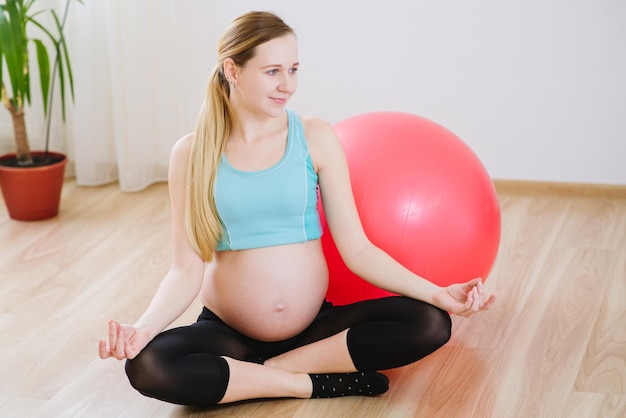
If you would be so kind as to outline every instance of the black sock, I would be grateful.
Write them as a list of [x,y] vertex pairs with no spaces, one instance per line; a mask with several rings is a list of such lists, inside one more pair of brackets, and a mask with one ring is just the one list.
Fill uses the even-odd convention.
[[313,385],[313,390],[311,398],[327,398],[347,396],[375,396],[384,393],[388,390],[389,383],[388,379],[384,374],[374,371],[366,372],[339,373],[323,374],[310,374]]

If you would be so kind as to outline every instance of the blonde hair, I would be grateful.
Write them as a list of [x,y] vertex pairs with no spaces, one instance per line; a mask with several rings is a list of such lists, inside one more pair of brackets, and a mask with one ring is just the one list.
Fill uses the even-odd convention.
[[296,33],[281,19],[271,12],[249,12],[233,20],[220,39],[218,45],[218,63],[209,77],[204,103],[201,108],[192,145],[188,168],[185,217],[186,230],[191,244],[204,261],[210,262],[217,247],[222,234],[222,227],[214,199],[215,181],[224,147],[233,125],[235,114],[229,99],[230,87],[223,70],[224,61],[229,58],[233,60],[237,66],[242,67],[254,56],[256,46],[278,37]]

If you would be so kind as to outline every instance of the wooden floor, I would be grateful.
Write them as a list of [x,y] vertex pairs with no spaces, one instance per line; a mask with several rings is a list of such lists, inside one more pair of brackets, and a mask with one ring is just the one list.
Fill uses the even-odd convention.
[[[454,318],[453,339],[439,351],[416,364],[387,372],[391,380],[390,392],[378,398],[349,398],[326,400],[292,400],[255,401],[206,409],[179,407],[140,396],[128,385],[121,362],[97,359],[97,340],[105,335],[108,318],[132,322],[144,309],[169,264],[169,209],[166,184],[155,185],[141,193],[123,194],[113,185],[101,187],[78,187],[71,180],[66,183],[59,216],[51,220],[27,223],[9,220],[3,204],[0,210],[0,417],[240,417],[569,417],[626,417],[626,196],[620,194],[499,187],[503,224],[501,251],[486,286],[499,296],[493,310],[469,319]],[[194,321],[201,306],[196,303],[176,324]]]

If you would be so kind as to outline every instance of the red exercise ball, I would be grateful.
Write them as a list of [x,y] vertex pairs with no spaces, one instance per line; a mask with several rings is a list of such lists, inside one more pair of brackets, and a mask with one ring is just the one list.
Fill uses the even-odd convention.
[[[371,241],[411,271],[441,286],[462,282],[478,277],[486,278],[494,264],[499,245],[501,228],[500,210],[496,192],[490,177],[478,158],[464,142],[447,129],[427,119],[411,114],[396,112],[373,112],[352,117],[336,124],[335,128],[347,156],[355,201],[364,230]],[[366,282],[349,271],[343,262],[333,241],[320,205],[323,230],[322,243],[329,270],[328,300],[338,305],[382,297],[391,294]]]

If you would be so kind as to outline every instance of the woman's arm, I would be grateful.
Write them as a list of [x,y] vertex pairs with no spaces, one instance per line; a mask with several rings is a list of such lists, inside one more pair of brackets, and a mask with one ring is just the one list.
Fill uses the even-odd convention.
[[175,144],[171,154],[168,180],[171,210],[172,228],[172,259],[170,268],[160,285],[145,313],[135,322],[135,327],[143,328],[149,330],[152,337],[159,333],[185,311],[191,304],[197,295],[202,284],[205,265],[203,261],[191,246],[188,240],[185,228],[185,199],[187,176],[187,170],[192,136],[191,134],[184,137]]
[[101,358],[115,357],[119,359],[126,358],[133,358],[144,348],[146,344],[175,320],[190,306],[200,290],[203,279],[205,264],[189,243],[185,229],[184,219],[187,167],[191,142],[191,134],[179,140],[172,149],[168,179],[172,225],[172,259],[169,271],[164,277],[145,312],[133,325],[122,325],[115,321],[109,321],[109,341],[100,341],[99,353]]
[[488,308],[493,303],[494,297],[485,298],[481,280],[473,280],[464,284],[443,288],[413,273],[396,261],[385,252],[371,243],[363,230],[355,203],[351,186],[348,165],[342,146],[332,126],[318,119],[306,119],[305,128],[311,153],[318,172],[322,201],[327,222],[335,243],[345,263],[352,272],[376,286],[389,291],[424,301],[455,313],[467,315],[472,312]]

